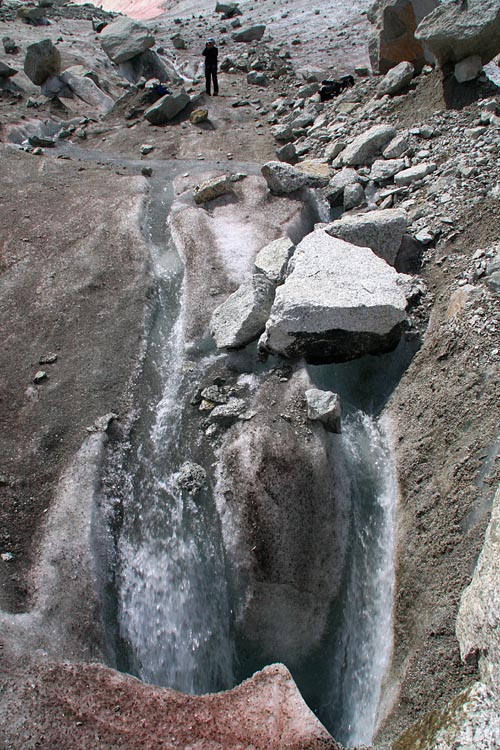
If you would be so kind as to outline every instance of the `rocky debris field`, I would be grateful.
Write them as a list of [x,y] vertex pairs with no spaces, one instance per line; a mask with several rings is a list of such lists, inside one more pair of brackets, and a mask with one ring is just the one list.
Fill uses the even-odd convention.
[[[382,698],[387,718],[379,725],[379,747],[388,747],[403,730],[438,706],[441,720],[462,721],[457,702],[478,707],[477,726],[495,714],[495,650],[470,614],[459,641],[454,629],[462,592],[469,583],[481,548],[500,474],[498,426],[500,336],[500,246],[498,215],[500,196],[500,97],[498,88],[474,57],[474,42],[466,46],[467,68],[454,69],[457,59],[441,59],[441,70],[423,61],[420,49],[396,66],[389,47],[370,47],[386,77],[368,75],[366,3],[357,3],[335,23],[326,2],[313,9],[293,2],[253,4],[224,18],[210,4],[172,3],[135,38],[130,28],[106,45],[115,16],[99,8],[56,1],[33,6],[5,0],[0,5],[0,201],[3,356],[0,407],[2,422],[0,477],[0,607],[12,637],[2,653],[6,678],[2,718],[12,718],[6,748],[63,742],[68,725],[56,737],[36,712],[58,712],[65,699],[82,728],[89,719],[69,700],[42,686],[63,678],[82,702],[90,683],[119,679],[110,674],[75,676],[77,670],[35,666],[23,635],[15,649],[15,612],[23,617],[37,597],[35,568],[59,480],[88,434],[108,429],[112,441],[126,437],[144,354],[145,337],[155,309],[155,282],[144,234],[144,208],[155,180],[163,179],[166,159],[175,166],[173,230],[216,238],[217,219],[228,227],[231,202],[259,226],[261,255],[233,276],[209,246],[200,259],[197,245],[184,241],[186,278],[201,295],[187,322],[194,337],[211,334],[222,351],[259,341],[260,357],[273,353],[326,362],[394,347],[401,336],[421,347],[384,408],[393,421],[400,483],[394,655]],[[237,397],[212,400],[218,383],[200,383],[211,436],[244,434],[246,403]],[[207,35],[219,41],[220,97],[205,96],[200,53]],[[340,306],[324,262],[330,248],[351,253],[341,288],[353,290]],[[315,205],[315,224],[305,239],[280,237],[281,227],[293,224],[303,205]],[[425,736],[428,748],[449,747],[431,734],[432,716],[392,745],[403,749]],[[310,407],[316,430],[339,431],[339,407],[332,393],[321,417]],[[321,80],[353,74],[333,100],[321,102]],[[272,380],[272,396],[277,420],[282,410],[276,392],[296,388],[289,372]],[[308,435],[305,397],[289,403],[296,424]],[[110,747],[130,731],[108,719],[109,737],[98,746]],[[364,329],[363,309],[381,286],[385,295]],[[83,643],[93,628],[83,615],[70,638]],[[309,727],[311,747],[331,746],[316,725]],[[285,440],[296,440],[298,432],[284,422]],[[172,92],[163,97],[154,87],[161,80]],[[41,703],[29,697],[32,674]],[[54,656],[44,634],[39,649]],[[253,27],[249,42],[234,35]],[[476,747],[493,746],[479,732]],[[319,319],[312,309],[319,298],[322,306]]]

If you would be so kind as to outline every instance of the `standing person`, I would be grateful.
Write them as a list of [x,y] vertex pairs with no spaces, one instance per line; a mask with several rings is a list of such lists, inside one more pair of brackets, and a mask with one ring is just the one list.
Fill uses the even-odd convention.
[[217,68],[218,49],[215,44],[215,41],[212,37],[206,40],[206,45],[202,53],[205,58],[206,93],[210,96],[211,82],[213,82],[213,95],[217,97],[219,89],[218,85]]

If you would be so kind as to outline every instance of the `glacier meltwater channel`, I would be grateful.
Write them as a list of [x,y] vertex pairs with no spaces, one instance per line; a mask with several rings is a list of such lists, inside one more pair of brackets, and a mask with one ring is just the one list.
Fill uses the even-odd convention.
[[[116,627],[122,655],[122,667],[149,682],[191,693],[206,693],[233,687],[237,655],[232,635],[232,612],[220,522],[209,485],[193,496],[178,486],[179,471],[190,452],[190,428],[184,424],[190,396],[217,353],[210,349],[186,360],[184,329],[184,288],[182,264],[169,237],[154,236],[161,211],[168,210],[168,188],[163,188],[150,208],[149,239],[159,278],[157,309],[152,325],[144,376],[147,380],[122,473],[123,519],[118,539]],[[330,638],[324,656],[330,665],[322,678],[320,705],[310,705],[337,739],[347,745],[371,742],[376,723],[382,680],[389,661],[392,637],[391,613],[393,592],[394,516],[397,489],[391,452],[389,423],[361,410],[351,392],[342,434],[329,437],[335,443],[337,491],[348,495],[351,508],[346,572],[341,595],[331,616]],[[293,673],[300,689],[303,676]]]

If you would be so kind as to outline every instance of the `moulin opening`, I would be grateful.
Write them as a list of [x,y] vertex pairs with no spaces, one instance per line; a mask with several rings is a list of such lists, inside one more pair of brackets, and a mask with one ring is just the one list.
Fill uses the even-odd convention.
[[[290,362],[271,355],[265,364],[258,359],[255,343],[232,353],[220,353],[203,341],[186,348],[184,310],[185,283],[181,263],[165,222],[174,194],[158,180],[144,224],[159,279],[135,419],[127,439],[111,445],[105,479],[105,506],[114,521],[115,548],[107,562],[109,574],[105,597],[108,632],[118,668],[148,682],[195,694],[229,689],[270,662],[284,661],[307,702],[335,737],[346,745],[372,741],[381,684],[390,649],[391,629],[393,522],[396,487],[390,447],[390,426],[377,417],[418,347],[417,339],[403,337],[395,352],[336,365],[307,366],[307,375],[315,386],[340,393],[344,406],[343,434],[327,436],[325,451],[333,473],[327,502],[336,505],[346,549],[337,591],[323,613],[325,621],[312,643],[289,636],[273,651],[249,636],[239,621],[249,580],[236,569],[227,542],[232,532],[230,515],[221,513],[218,468],[220,446],[201,439],[196,397],[200,384],[213,381],[244,394],[272,377],[286,383],[295,369]],[[323,214],[310,204],[290,228],[295,242],[308,233]],[[289,617],[289,610],[270,613],[271,627]],[[308,632],[303,622],[299,633]]]

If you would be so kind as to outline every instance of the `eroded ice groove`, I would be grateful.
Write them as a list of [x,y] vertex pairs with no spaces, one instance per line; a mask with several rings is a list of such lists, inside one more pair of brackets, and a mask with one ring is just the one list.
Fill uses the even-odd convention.
[[195,497],[177,486],[178,470],[189,453],[189,437],[182,431],[181,418],[191,386],[184,350],[184,334],[182,265],[168,236],[163,235],[170,198],[163,189],[156,192],[147,217],[146,228],[159,279],[158,315],[151,333],[147,365],[145,369],[145,388],[137,432],[126,468],[124,519],[119,542],[118,623],[120,635],[127,645],[127,667],[144,680],[190,693],[210,692],[232,686],[232,647],[228,630],[229,619],[222,551],[213,504],[208,493],[201,490]]
[[334,730],[336,739],[346,745],[370,744],[375,730],[382,682],[388,665],[392,646],[392,607],[394,580],[394,518],[397,495],[397,481],[391,449],[389,420],[383,418],[378,420],[357,410],[344,421],[337,462],[338,491],[350,494],[352,508],[351,541],[344,592],[338,615],[331,671],[325,691],[326,699],[320,716]]

